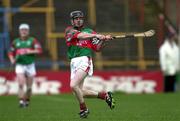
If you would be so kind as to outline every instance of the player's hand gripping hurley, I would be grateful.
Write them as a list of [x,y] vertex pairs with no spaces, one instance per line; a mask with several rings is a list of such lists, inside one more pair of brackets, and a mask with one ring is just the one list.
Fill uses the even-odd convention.
[[113,39],[128,38],[129,37],[150,37],[154,35],[155,33],[155,31],[154,30],[150,30],[148,31],[139,33],[129,34],[124,34],[116,36],[113,36]]

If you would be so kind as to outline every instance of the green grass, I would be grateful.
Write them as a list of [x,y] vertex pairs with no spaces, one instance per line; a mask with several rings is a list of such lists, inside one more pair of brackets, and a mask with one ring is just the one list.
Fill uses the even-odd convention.
[[115,93],[114,96],[116,100],[116,106],[114,110],[110,110],[106,103],[101,100],[95,99],[86,99],[88,107],[90,110],[90,114],[87,119],[80,119],[78,114],[79,110],[78,104],[76,101],[74,96],[69,94],[64,95],[48,96],[33,96],[32,101],[30,107],[21,110],[18,106],[18,101],[16,96],[0,96],[0,121],[77,121],[81,120],[88,121],[180,121],[180,93],[168,94],[151,94],[147,95],[143,94],[125,94]]

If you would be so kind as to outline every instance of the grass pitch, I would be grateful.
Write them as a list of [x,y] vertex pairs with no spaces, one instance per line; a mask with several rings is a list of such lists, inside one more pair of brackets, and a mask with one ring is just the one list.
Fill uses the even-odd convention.
[[30,107],[22,109],[18,107],[18,101],[16,96],[0,96],[0,121],[81,121],[79,120],[88,121],[180,121],[180,93],[168,94],[126,94],[114,93],[114,97],[116,101],[116,106],[114,110],[110,110],[104,101],[97,99],[86,99],[87,105],[90,111],[90,113],[87,119],[80,119],[78,114],[79,110],[78,104],[73,95],[69,94],[58,95],[52,96],[39,96],[37,95],[32,97],[31,103]]

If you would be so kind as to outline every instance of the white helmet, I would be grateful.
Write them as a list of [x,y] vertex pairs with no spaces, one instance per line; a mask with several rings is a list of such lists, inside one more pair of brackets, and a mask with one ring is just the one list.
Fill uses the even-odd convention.
[[30,29],[29,25],[25,23],[23,23],[19,25],[19,30],[24,29]]

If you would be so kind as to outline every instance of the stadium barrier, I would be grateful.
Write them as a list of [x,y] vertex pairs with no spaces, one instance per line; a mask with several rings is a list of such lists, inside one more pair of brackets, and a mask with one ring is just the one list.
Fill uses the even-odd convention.
[[[162,92],[163,88],[163,81],[162,73],[159,71],[95,71],[93,76],[86,79],[84,85],[85,88],[90,89],[97,91],[111,91],[116,92],[118,91],[128,93],[157,93]],[[67,71],[39,71],[35,79],[33,86],[33,93],[36,94],[53,94],[68,93],[72,92],[69,86],[69,79],[70,73]],[[15,74],[13,72],[9,73],[5,71],[0,71],[0,95],[6,95],[17,94],[18,90],[18,84],[15,78]],[[4,79],[8,79],[7,83],[3,83]]]

